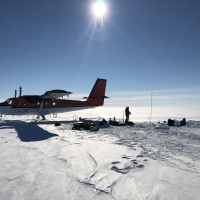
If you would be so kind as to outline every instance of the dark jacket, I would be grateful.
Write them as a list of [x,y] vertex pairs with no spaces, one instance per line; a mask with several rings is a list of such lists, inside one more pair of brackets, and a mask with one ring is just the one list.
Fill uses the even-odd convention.
[[127,115],[131,114],[128,107],[125,109],[125,115]]

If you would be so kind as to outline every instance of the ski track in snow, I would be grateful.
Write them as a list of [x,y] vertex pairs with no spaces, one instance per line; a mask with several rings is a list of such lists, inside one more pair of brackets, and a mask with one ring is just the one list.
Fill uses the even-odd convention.
[[[151,124],[148,122],[136,122],[134,126],[119,127],[106,125],[97,132],[93,132],[86,130],[72,130],[72,115],[67,116],[63,114],[57,120],[62,122],[61,127],[55,127],[53,119],[49,117],[49,121],[33,122],[25,117],[4,117],[0,122],[0,142],[1,146],[0,155],[1,162],[0,167],[0,199],[18,199],[22,200],[51,199],[100,199],[104,200],[109,199],[117,199],[121,200],[136,199],[140,200],[189,199],[199,199],[200,175],[200,121],[191,120],[187,121],[187,126],[181,127],[170,127],[170,129],[152,129]],[[91,120],[98,121],[100,113],[98,117],[90,116]],[[154,127],[158,124],[153,121],[152,126]]]

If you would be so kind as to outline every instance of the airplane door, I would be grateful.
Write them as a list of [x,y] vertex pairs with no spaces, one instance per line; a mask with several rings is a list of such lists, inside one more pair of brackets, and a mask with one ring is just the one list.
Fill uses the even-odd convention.
[[4,107],[6,106],[2,106],[0,107],[0,111],[1,117],[4,113],[5,115],[5,108]]
[[3,106],[0,106],[0,118],[2,116]]

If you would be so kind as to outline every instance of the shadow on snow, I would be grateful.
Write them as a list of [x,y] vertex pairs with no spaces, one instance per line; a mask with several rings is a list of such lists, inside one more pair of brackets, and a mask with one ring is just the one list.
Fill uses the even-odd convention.
[[[39,127],[38,124],[55,124],[55,122],[51,122],[53,121],[43,123],[39,122],[26,123],[26,122],[18,120],[14,121],[12,121],[6,120],[8,121],[4,121],[4,123],[0,123],[0,129],[5,129],[14,128],[16,131],[20,140],[23,142],[31,142],[45,140],[50,138],[53,137],[59,136],[59,135],[51,133]],[[7,127],[2,127],[5,126]]]

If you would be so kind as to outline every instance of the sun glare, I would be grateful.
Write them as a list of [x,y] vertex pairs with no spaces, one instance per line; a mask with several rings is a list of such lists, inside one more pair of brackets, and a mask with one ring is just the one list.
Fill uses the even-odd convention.
[[97,2],[94,6],[93,8],[96,15],[100,17],[100,16],[104,16],[102,15],[104,14],[106,9],[105,10],[105,6],[103,2]]

